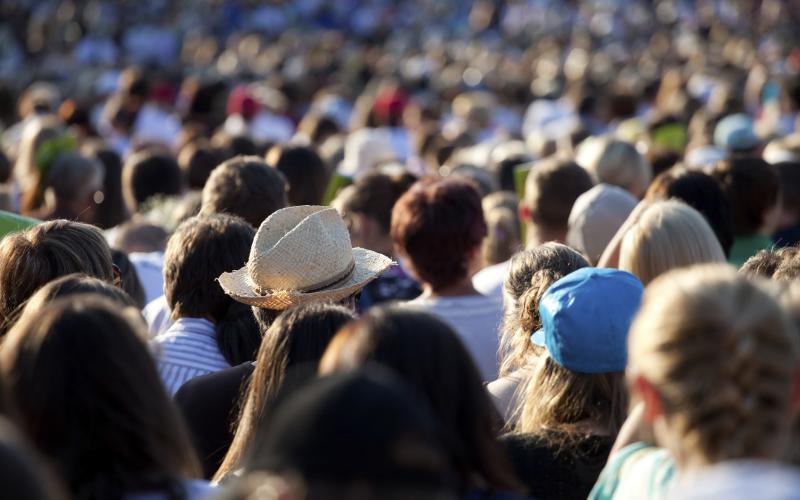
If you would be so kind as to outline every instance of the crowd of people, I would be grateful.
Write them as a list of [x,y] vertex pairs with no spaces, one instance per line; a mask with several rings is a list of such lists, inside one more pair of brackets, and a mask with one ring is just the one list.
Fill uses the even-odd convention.
[[800,499],[800,75],[799,4],[777,0],[396,0],[198,1],[22,0],[0,5],[0,497],[37,500],[624,499]]

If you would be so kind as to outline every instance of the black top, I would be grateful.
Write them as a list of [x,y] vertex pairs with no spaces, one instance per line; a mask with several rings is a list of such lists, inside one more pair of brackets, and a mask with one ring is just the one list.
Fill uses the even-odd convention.
[[187,382],[179,389],[174,398],[185,419],[202,465],[205,479],[211,478],[220,466],[231,444],[234,431],[233,427],[239,411],[240,396],[245,384],[250,378],[255,368],[252,362],[246,362],[233,367],[206,375],[194,378]]
[[535,498],[544,500],[551,499],[567,500],[572,499],[585,500],[589,494],[605,464],[613,444],[613,439],[609,436],[590,436],[569,442],[557,451],[539,434],[509,434],[501,437],[501,441],[506,447],[518,477],[529,489],[528,493]]

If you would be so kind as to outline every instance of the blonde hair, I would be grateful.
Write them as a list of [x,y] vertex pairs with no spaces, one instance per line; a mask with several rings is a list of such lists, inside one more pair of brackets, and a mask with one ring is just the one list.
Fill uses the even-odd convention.
[[500,376],[505,376],[528,365],[537,352],[537,347],[530,342],[530,335],[541,327],[538,309],[540,299],[552,283],[572,272],[583,267],[589,267],[589,263],[575,250],[562,244],[550,242],[518,253],[511,260],[503,286],[504,291],[505,313],[501,335],[499,352],[503,354],[500,369]]
[[702,215],[694,209],[683,203],[675,200],[670,200],[655,203],[646,209],[639,220],[624,237],[620,252],[619,268],[637,276],[645,285],[661,274],[672,269],[705,263],[725,262],[725,256],[720,244],[712,229]]
[[33,191],[41,188],[40,184],[44,182],[36,162],[37,151],[46,141],[57,138],[63,133],[63,124],[54,116],[43,116],[32,121],[23,128],[18,154],[13,170],[13,177],[25,197],[23,201],[23,212],[28,213],[40,206],[42,201],[41,194]]
[[622,188],[630,192],[638,198],[642,198],[653,177],[652,168],[648,161],[636,149],[633,145],[623,141],[608,139],[599,139],[596,143],[592,143],[588,146],[592,149],[586,153],[587,159],[584,165],[596,182],[614,185]]
[[616,436],[626,417],[628,398],[623,372],[592,374],[576,373],[559,365],[548,355],[544,355],[537,363],[532,373],[523,386],[519,407],[515,409],[515,431],[521,433],[537,433],[555,448],[567,445],[571,440],[599,432],[604,435]]
[[654,281],[646,290],[642,307],[632,326],[629,341],[629,368],[649,382],[660,393],[667,427],[689,462],[696,464],[710,464],[725,460],[741,458],[776,458],[786,440],[791,417],[790,408],[798,350],[795,327],[788,315],[765,287],[738,276],[730,266],[708,265],[670,273]]

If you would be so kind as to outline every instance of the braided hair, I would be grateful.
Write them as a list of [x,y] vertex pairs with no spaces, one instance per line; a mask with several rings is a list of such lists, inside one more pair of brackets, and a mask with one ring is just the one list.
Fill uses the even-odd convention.
[[764,286],[747,280],[727,266],[709,265],[673,272],[655,280],[646,290],[642,308],[631,329],[629,344],[629,364],[660,393],[668,429],[677,437],[675,441],[693,463],[708,464],[739,458],[770,458],[781,451],[789,425],[792,388],[798,352],[795,326],[787,314]]

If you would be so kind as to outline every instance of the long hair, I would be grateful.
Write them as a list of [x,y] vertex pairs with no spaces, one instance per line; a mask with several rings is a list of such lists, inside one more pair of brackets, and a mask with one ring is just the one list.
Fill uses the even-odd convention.
[[341,306],[326,304],[309,304],[295,307],[283,312],[271,325],[264,335],[257,357],[256,367],[248,385],[243,394],[244,403],[238,417],[233,441],[213,480],[218,481],[241,466],[256,435],[265,411],[265,407],[273,402],[282,386],[287,370],[302,363],[317,363],[322,356],[328,344],[338,329],[356,316],[352,312]]
[[138,312],[132,308],[125,309],[103,298],[90,295],[77,295],[53,302],[35,314],[25,316],[10,332],[0,348],[0,370],[19,415],[18,424],[38,450],[52,462],[68,486],[73,498],[80,500],[121,499],[131,492],[163,491],[171,498],[181,498],[183,478],[198,476],[199,467],[182,422],[159,377],[155,363],[145,343],[145,326]]
[[407,310],[397,307],[380,307],[372,309],[360,319],[344,327],[333,340],[320,364],[320,372],[325,373],[356,368],[369,361],[377,362],[394,370],[428,403],[437,417],[452,452],[452,459],[459,472],[463,487],[475,486],[475,481],[484,482],[491,488],[501,491],[514,491],[520,488],[507,458],[496,439],[499,433],[498,416],[483,386],[478,370],[466,349],[452,329],[440,320],[426,313]]
[[[612,437],[616,436],[626,417],[628,406],[628,396],[623,372],[595,374],[585,374],[577,373],[560,366],[546,354],[539,361],[524,385],[523,396],[514,431],[522,433],[535,433],[547,440],[552,447],[558,449],[567,444],[599,430]],[[586,423],[590,427],[582,427]]]
[[740,276],[730,266],[708,265],[669,273],[650,284],[645,292],[642,307],[632,325],[629,341],[629,365],[632,371],[648,381],[660,395],[667,429],[688,460],[694,463],[711,464],[726,460],[752,458],[778,459],[788,440],[798,356],[797,330],[790,317],[767,289]]
[[501,335],[499,351],[502,355],[500,370],[500,377],[505,376],[528,365],[536,352],[536,347],[530,341],[530,335],[541,327],[538,309],[539,301],[552,283],[578,269],[589,266],[589,262],[576,251],[562,244],[550,242],[518,253],[511,260],[508,272],[503,285],[506,306]]

